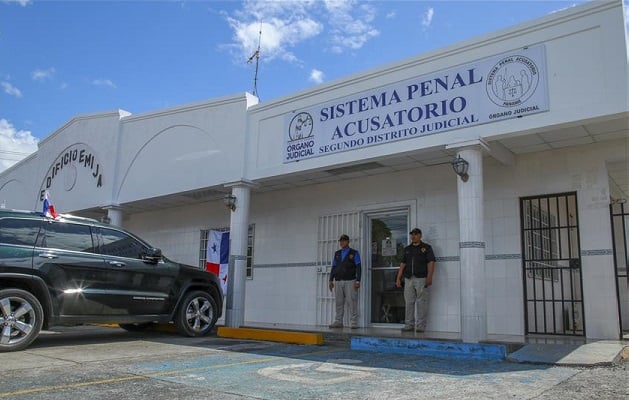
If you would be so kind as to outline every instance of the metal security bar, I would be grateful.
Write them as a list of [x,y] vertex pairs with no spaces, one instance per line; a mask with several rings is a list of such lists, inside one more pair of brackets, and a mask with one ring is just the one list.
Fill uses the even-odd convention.
[[339,249],[339,244],[338,240],[341,234],[345,234],[349,235],[351,241],[350,246],[356,249],[361,249],[361,238],[360,213],[354,212],[352,213],[344,213],[319,217],[318,230],[317,275],[317,289],[316,316],[318,325],[327,325],[331,323],[334,317],[334,312],[335,304],[334,297],[328,287],[329,275],[334,252]]
[[583,296],[578,221],[578,211],[576,193],[557,194],[520,198],[521,231],[525,304],[525,324],[527,334],[548,334],[585,336],[585,329],[583,315]]
[[612,232],[613,246],[614,264],[616,280],[616,285],[621,331],[629,331],[629,276],[628,272],[629,260],[629,209],[624,199],[610,204],[610,211]]

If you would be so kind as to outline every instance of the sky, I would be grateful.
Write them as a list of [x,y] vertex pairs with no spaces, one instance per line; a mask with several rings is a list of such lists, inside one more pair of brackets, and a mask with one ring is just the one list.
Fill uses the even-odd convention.
[[[583,0],[558,1],[394,0],[181,0],[127,1],[85,0],[0,0],[0,172],[37,150],[37,143],[56,131],[75,116],[121,110],[136,114],[255,91],[262,103],[326,83],[528,21],[587,1]],[[260,47],[256,83],[256,51]]]

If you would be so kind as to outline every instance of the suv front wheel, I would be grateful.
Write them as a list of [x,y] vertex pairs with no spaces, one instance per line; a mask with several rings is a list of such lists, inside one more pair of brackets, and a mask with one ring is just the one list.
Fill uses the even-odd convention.
[[37,298],[30,293],[26,291],[18,289],[4,289],[0,291],[0,351],[11,351],[22,350],[35,340],[41,330],[43,323],[43,310],[41,305]]
[[203,291],[192,291],[186,295],[177,312],[175,319],[175,324],[177,329],[181,334],[192,337],[203,336],[209,333],[214,326],[218,317],[218,308],[216,303],[212,296],[208,293]]

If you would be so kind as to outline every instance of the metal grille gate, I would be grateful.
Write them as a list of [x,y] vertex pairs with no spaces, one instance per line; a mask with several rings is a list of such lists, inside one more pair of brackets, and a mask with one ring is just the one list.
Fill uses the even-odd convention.
[[[329,289],[328,285],[332,259],[335,251],[339,249],[339,244],[338,240],[341,234],[345,233],[351,238],[350,247],[360,251],[362,242],[360,215],[357,211],[352,213],[344,213],[320,217],[318,225],[317,268],[317,292],[316,311],[317,325],[327,325],[331,323],[334,317],[335,303],[334,295]],[[347,311],[344,317],[348,317]],[[348,320],[343,323],[347,324]]]
[[617,296],[619,308],[619,315],[621,331],[629,331],[629,276],[628,272],[629,256],[629,209],[625,201],[618,201],[610,204],[611,221],[613,244],[613,249]]
[[525,296],[525,318],[527,334],[551,334],[581,336],[585,335],[583,312],[582,281],[578,221],[578,213],[576,193],[557,194],[520,198],[520,206],[524,290]]

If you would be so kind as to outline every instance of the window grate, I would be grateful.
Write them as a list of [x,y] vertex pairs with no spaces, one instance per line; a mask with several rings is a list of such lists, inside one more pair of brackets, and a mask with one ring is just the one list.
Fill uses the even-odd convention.
[[551,334],[583,336],[585,332],[583,316],[582,282],[578,222],[578,211],[576,193],[557,194],[520,198],[521,229],[525,302],[526,330],[528,334]]
[[329,276],[332,260],[335,252],[339,247],[339,238],[341,234],[346,234],[350,236],[351,242],[351,248],[360,249],[362,240],[361,235],[361,227],[360,220],[361,216],[359,212],[351,212],[349,213],[341,213],[332,215],[320,216],[318,221],[317,258],[316,262],[317,268],[317,294],[316,315],[317,325],[327,325],[333,321],[335,304],[333,293],[328,288]]

